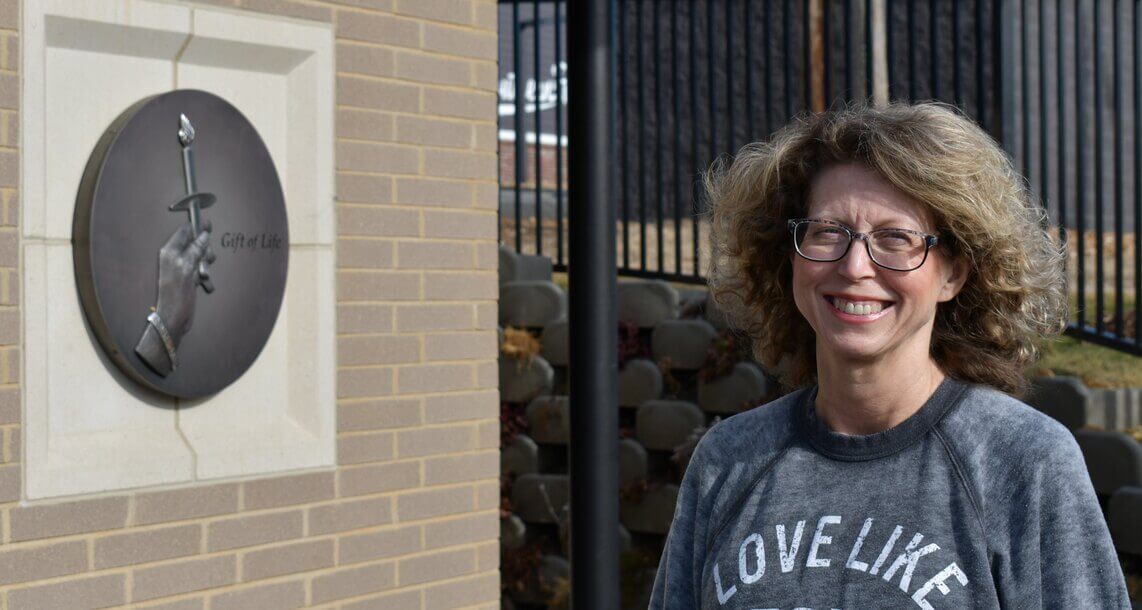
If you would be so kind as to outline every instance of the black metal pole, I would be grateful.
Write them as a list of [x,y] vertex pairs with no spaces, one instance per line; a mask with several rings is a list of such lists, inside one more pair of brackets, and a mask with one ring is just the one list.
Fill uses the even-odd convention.
[[611,187],[610,104],[611,53],[609,32],[612,0],[579,0],[568,4],[569,80],[569,133],[574,135],[569,144],[570,222],[571,229],[569,282],[571,339],[570,354],[571,441],[570,446],[571,512],[571,604],[575,610],[614,608],[620,607],[618,527],[619,523],[617,337],[615,212]]

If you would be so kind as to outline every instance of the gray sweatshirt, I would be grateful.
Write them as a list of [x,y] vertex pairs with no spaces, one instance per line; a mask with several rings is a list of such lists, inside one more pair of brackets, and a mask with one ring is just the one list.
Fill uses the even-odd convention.
[[725,608],[729,609],[1004,608],[1130,608],[1124,578],[1080,452],[1070,432],[1050,418],[999,391],[947,379],[916,414],[890,430],[867,436],[847,436],[830,431],[813,414],[815,388],[799,391],[721,422],[703,437],[685,474],[650,603],[650,609]]

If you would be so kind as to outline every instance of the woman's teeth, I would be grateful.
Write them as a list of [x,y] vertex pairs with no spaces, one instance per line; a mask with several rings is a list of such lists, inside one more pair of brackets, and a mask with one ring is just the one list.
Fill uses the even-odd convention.
[[859,315],[869,315],[881,312],[884,308],[884,304],[880,302],[858,302],[850,301],[836,297],[832,297],[832,303],[835,308],[848,314]]

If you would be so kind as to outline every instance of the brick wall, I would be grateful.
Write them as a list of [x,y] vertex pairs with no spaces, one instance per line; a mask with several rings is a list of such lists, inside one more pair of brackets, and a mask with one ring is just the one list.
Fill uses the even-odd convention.
[[27,505],[20,505],[21,420],[18,213],[19,0],[0,0],[0,610],[124,606],[188,610],[307,608],[499,608],[497,318],[496,243],[496,8],[494,0],[210,0],[214,4],[335,24],[337,40],[337,203],[338,464],[332,471]]

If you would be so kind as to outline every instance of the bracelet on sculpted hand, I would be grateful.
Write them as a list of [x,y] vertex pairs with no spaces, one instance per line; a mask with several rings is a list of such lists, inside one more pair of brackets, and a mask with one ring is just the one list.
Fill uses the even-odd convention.
[[152,311],[147,315],[147,320],[150,324],[158,333],[165,349],[170,360],[172,373],[177,367],[177,362],[176,349],[173,340],[161,318],[156,311]]

